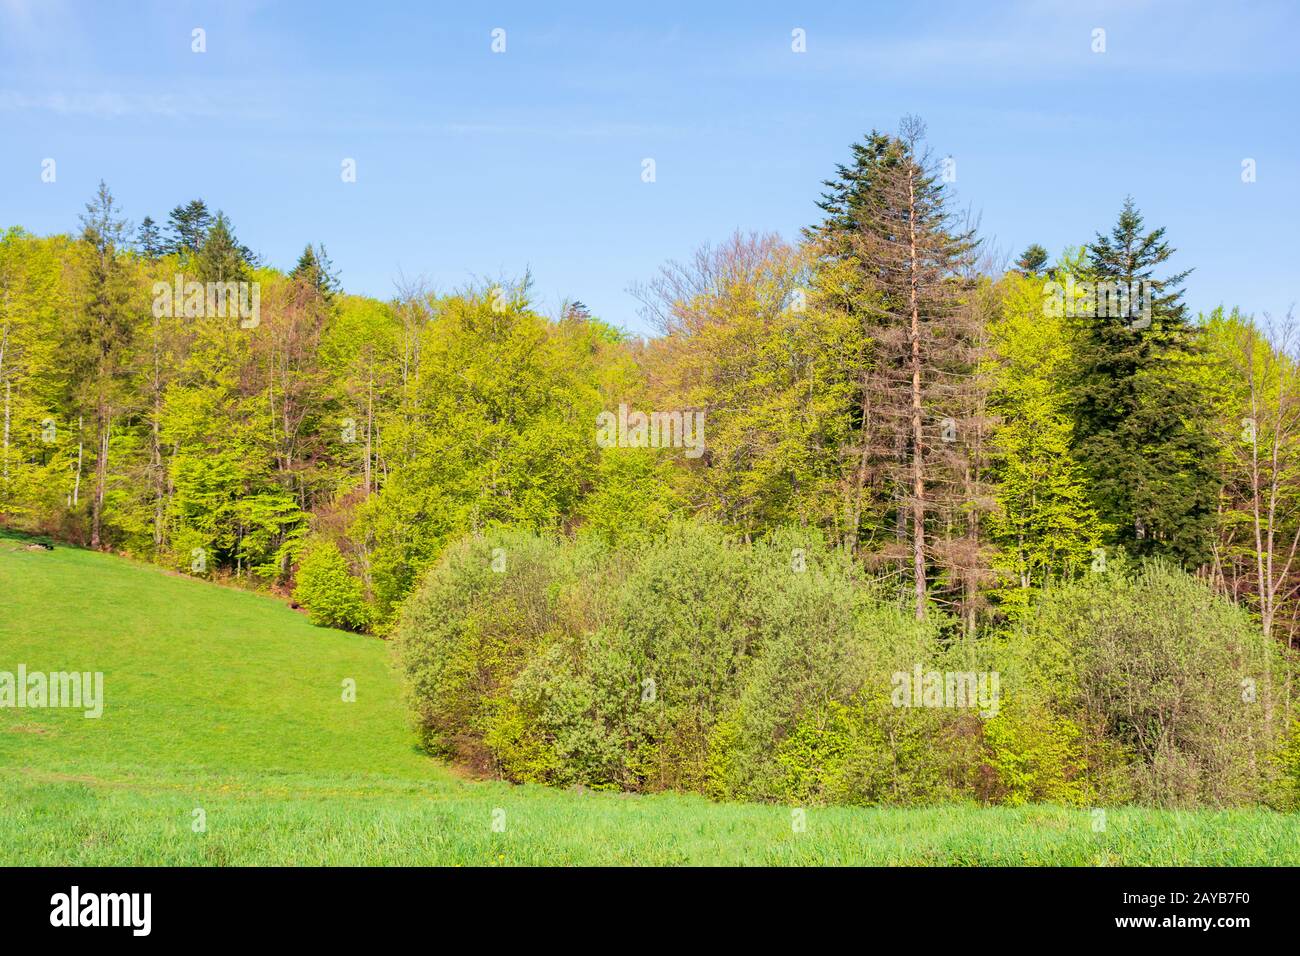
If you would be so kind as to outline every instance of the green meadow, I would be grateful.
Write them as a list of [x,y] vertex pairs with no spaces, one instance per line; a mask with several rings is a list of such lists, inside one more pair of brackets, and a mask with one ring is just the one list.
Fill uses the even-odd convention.
[[24,538],[0,537],[0,670],[103,672],[104,715],[88,720],[80,710],[0,707],[0,865],[1030,865],[1268,865],[1300,863],[1300,817],[1256,809],[1185,812],[1111,807],[1100,830],[1091,811],[1056,807],[812,808],[719,804],[686,795],[631,796],[469,780],[420,752],[384,642],[318,627],[276,599],[176,575],[109,555],[59,546],[54,551],[30,550]]

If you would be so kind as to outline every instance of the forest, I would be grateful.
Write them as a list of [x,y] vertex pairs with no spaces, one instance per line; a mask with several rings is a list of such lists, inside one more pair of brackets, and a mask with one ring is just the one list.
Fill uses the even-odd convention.
[[[391,640],[426,748],[487,776],[600,789],[697,791],[717,798],[863,804],[948,801],[1295,806],[1300,799],[1300,726],[1294,690],[1300,622],[1300,357],[1292,316],[1246,315],[1226,304],[1194,313],[1181,288],[1192,267],[1131,196],[1078,227],[1078,245],[1053,254],[1035,243],[1013,258],[998,251],[955,197],[918,119],[855,142],[821,185],[809,183],[809,222],[798,237],[738,233],[669,262],[634,289],[655,334],[641,337],[602,320],[575,298],[545,315],[528,274],[443,291],[406,279],[388,301],[346,293],[322,243],[312,241],[287,271],[261,261],[227,216],[195,198],[132,226],[103,183],[70,233],[38,237],[15,225],[0,234],[0,378],[4,407],[0,520],[7,528],[289,598],[317,623]],[[1000,705],[990,710],[891,704],[894,676],[920,670],[1000,676]]]

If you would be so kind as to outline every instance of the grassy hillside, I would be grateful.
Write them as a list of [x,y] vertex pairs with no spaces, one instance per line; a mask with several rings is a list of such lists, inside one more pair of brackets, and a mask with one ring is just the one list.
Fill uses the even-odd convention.
[[[230,590],[105,555],[61,547],[51,552],[27,550],[20,539],[0,537],[0,670],[103,671],[106,703],[101,719],[86,719],[77,711],[0,708],[0,864],[439,864],[443,865],[748,863],[925,864],[1300,864],[1300,817],[1260,811],[1174,813],[1134,809],[1109,809],[1104,832],[1094,832],[1089,812],[1059,808],[809,809],[804,832],[794,832],[790,807],[717,805],[692,797],[642,797],[570,792],[462,780],[418,751],[382,641],[319,628],[272,598]],[[343,681],[355,680],[356,702],[343,701]],[[206,816],[206,832],[193,831],[196,809]]]

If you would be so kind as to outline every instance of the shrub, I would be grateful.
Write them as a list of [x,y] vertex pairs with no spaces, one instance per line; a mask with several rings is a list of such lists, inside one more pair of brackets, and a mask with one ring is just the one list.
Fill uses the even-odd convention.
[[352,576],[346,560],[333,542],[318,542],[308,547],[302,557],[298,568],[293,596],[295,601],[306,609],[313,624],[356,631],[363,631],[369,623],[370,617],[361,582]]
[[985,723],[983,737],[985,758],[994,775],[994,789],[988,796],[1012,806],[1033,802],[1048,802],[1082,807],[1092,801],[1094,791],[1087,775],[1089,766],[1083,732],[1075,720],[1055,714],[1037,703],[1025,703],[1021,698],[1003,697],[998,713]]
[[[795,733],[802,718],[834,701],[846,705],[865,691],[887,689],[894,659],[928,660],[933,650],[930,631],[920,629],[902,613],[874,602],[852,562],[816,541],[787,534],[756,547],[755,565],[770,569],[757,577],[751,598],[760,636],[754,647],[721,736],[714,742],[719,751],[712,762],[711,787],[714,795],[734,798],[774,799],[788,790],[788,763],[778,757],[783,740]],[[791,542],[801,540],[805,571],[789,573]]]
[[[612,552],[593,535],[565,541],[500,530],[452,546],[407,602],[394,637],[426,747],[508,780],[636,791],[686,790],[723,798],[822,804],[920,804],[971,798],[1010,804],[1044,801],[1074,806],[1131,799],[1149,803],[1233,803],[1267,796],[1281,805],[1294,799],[1298,747],[1279,747],[1289,715],[1275,692],[1281,670],[1257,626],[1190,576],[1158,566],[1094,576],[1047,592],[1016,628],[995,638],[968,639],[940,613],[919,624],[909,610],[881,597],[851,558],[806,529],[786,529],[749,544],[708,523],[676,524],[655,538],[633,536]],[[900,705],[892,690],[895,673],[998,671],[1002,698],[987,710]]]
[[[966,669],[966,647],[946,648],[941,638],[943,616],[919,624],[910,612],[879,596],[851,557],[803,531],[787,530],[753,547],[755,564],[776,571],[755,577],[752,595],[760,637],[741,679],[735,704],[714,736],[708,791],[717,797],[835,803],[927,803],[949,799],[963,787],[970,756],[960,757],[978,743],[978,720],[968,713],[891,706],[892,675],[922,665],[924,669]],[[801,546],[805,569],[791,576],[788,567],[793,546]]]
[[1266,756],[1277,743],[1278,721],[1270,718],[1276,706],[1273,652],[1267,639],[1240,608],[1217,596],[1190,575],[1153,563],[1130,575],[1096,574],[1048,595],[1030,627],[1046,647],[1065,647],[1062,710],[1077,712],[1083,721],[1095,721],[1109,741],[1129,755],[1128,779],[1134,799],[1155,805],[1230,804],[1254,800],[1260,795]]
[[814,804],[901,805],[937,803],[961,796],[960,746],[962,725],[968,730],[977,718],[927,709],[896,708],[887,695],[862,696],[847,704],[831,701],[806,713],[793,730],[777,747],[774,756],[786,774],[772,796],[785,801]]
[[590,561],[590,553],[526,532],[493,531],[488,537],[466,539],[448,549],[406,604],[392,634],[425,747],[483,771],[492,770],[530,778],[540,772],[538,746],[509,695],[516,676],[527,664],[567,632],[579,630],[591,609],[583,606],[584,597],[577,585]]
[[1293,720],[1288,733],[1273,759],[1276,778],[1269,794],[1271,803],[1279,809],[1288,810],[1300,809],[1300,720]]
[[520,677],[516,696],[544,728],[565,768],[559,781],[638,790],[701,789],[707,775],[708,741],[718,714],[735,694],[736,677],[752,639],[753,624],[744,606],[748,595],[745,552],[721,530],[707,525],[678,525],[664,537],[628,552],[628,566],[609,570],[602,579],[606,625],[588,632],[572,631],[545,652]]

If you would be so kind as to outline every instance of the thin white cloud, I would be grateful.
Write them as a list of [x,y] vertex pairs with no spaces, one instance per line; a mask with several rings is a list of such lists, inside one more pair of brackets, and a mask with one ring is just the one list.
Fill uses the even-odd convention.
[[67,116],[88,116],[101,119],[117,119],[129,117],[157,117],[170,119],[232,117],[248,120],[273,118],[273,114],[264,110],[249,110],[244,103],[228,106],[204,98],[190,95],[170,94],[72,91],[32,94],[14,90],[0,90],[0,112],[35,111]]

